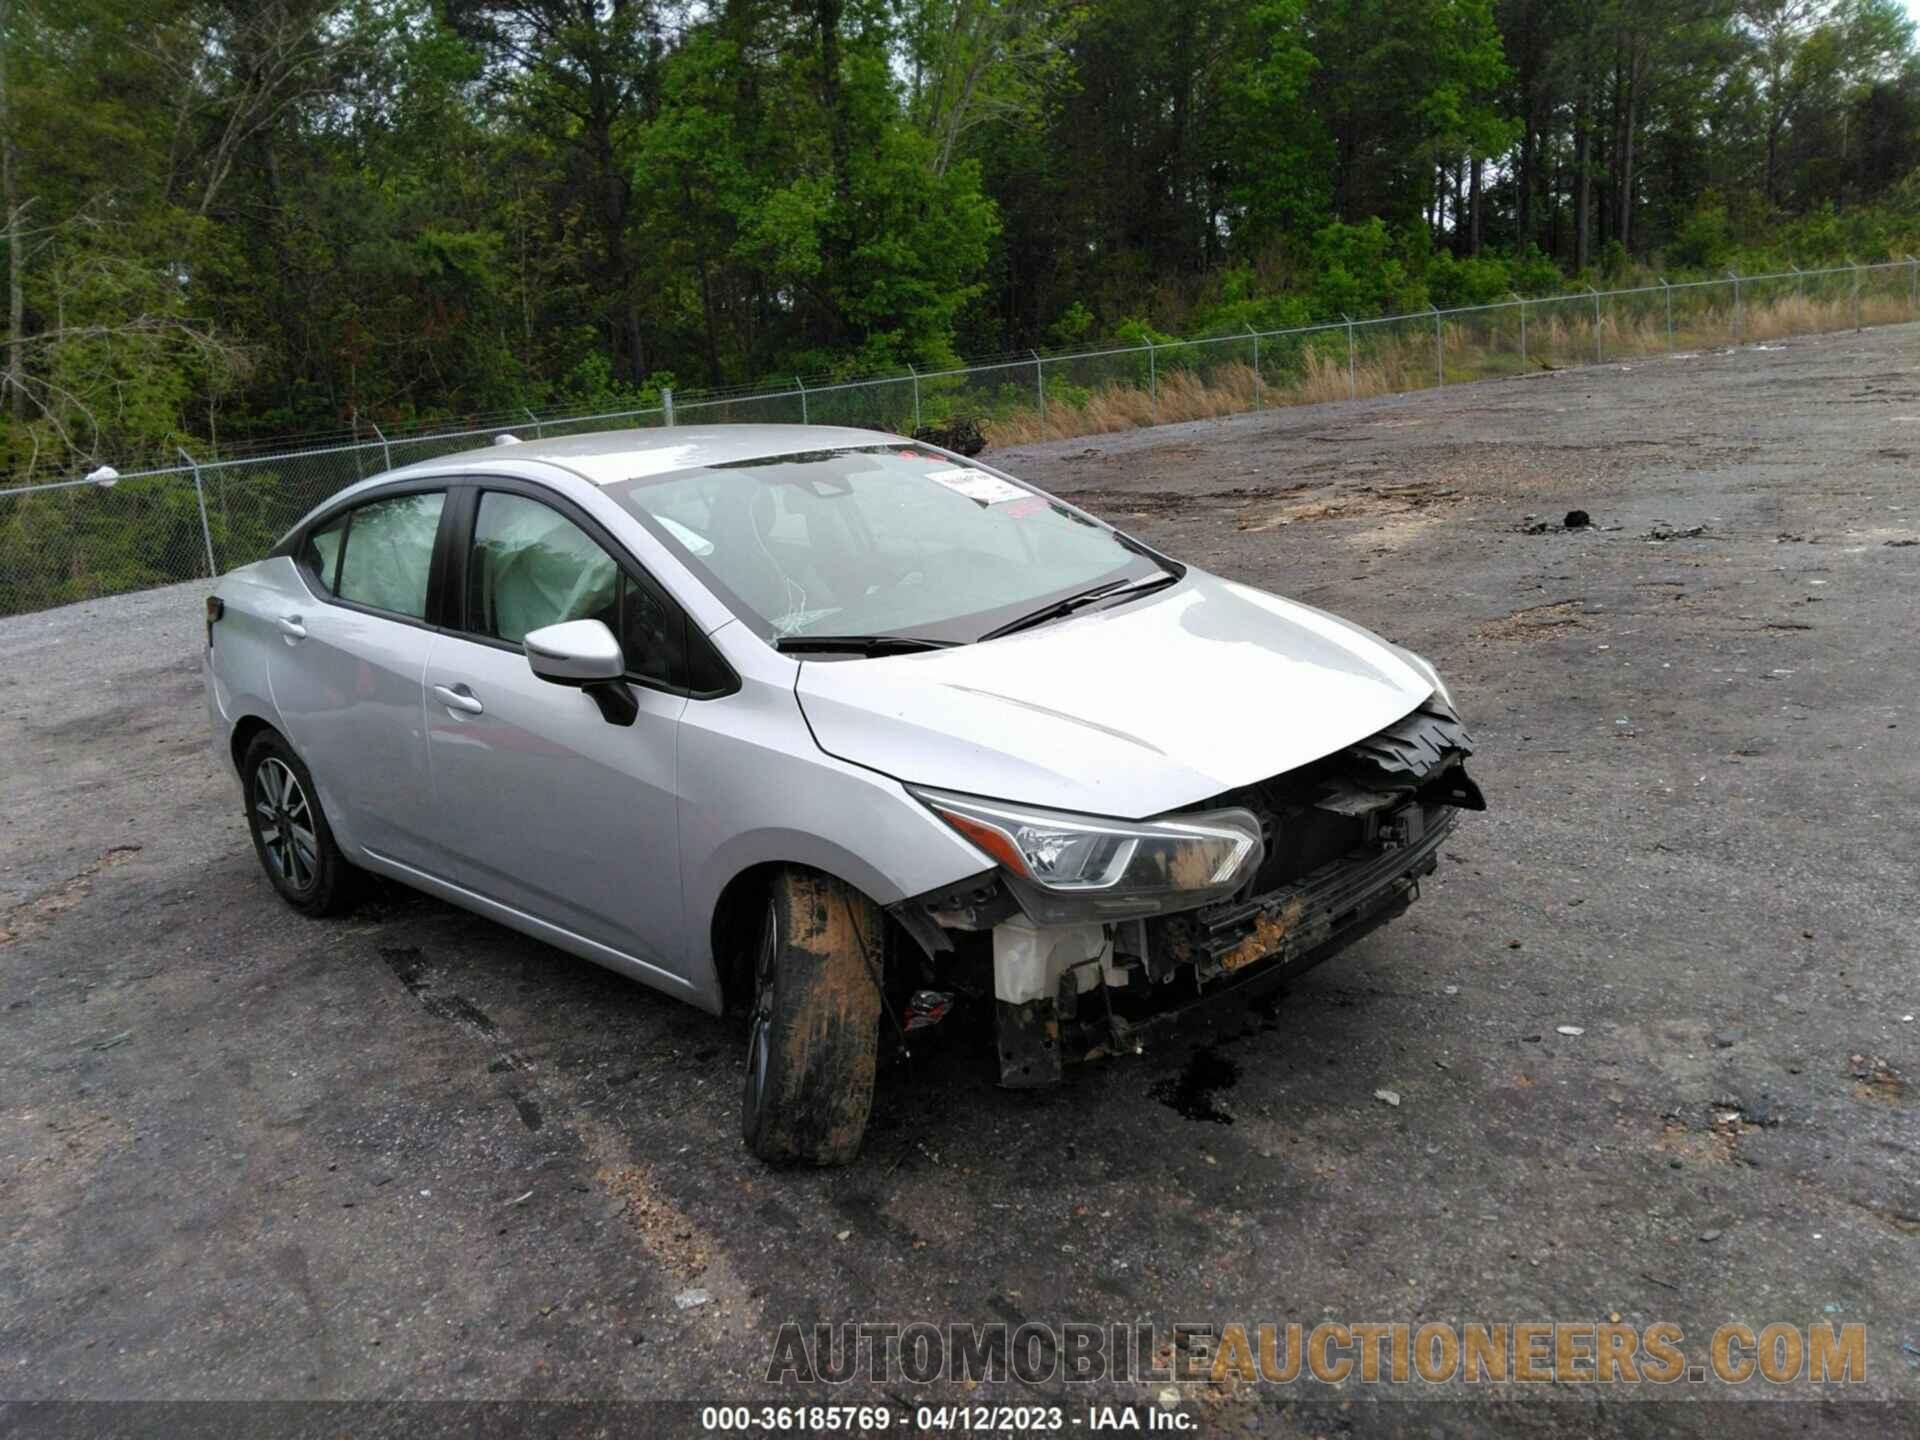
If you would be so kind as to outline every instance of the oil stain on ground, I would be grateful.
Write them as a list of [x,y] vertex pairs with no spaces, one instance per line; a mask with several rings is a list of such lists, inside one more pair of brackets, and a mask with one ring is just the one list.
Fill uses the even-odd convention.
[[492,1019],[465,997],[456,993],[439,993],[433,988],[422,953],[418,947],[386,947],[379,950],[380,955],[404,987],[419,1000],[426,1011],[439,1018],[467,1025],[483,1036],[491,1038],[497,1035],[497,1028]]
[[1233,1124],[1233,1117],[1216,1099],[1218,1092],[1231,1087],[1238,1080],[1239,1070],[1235,1063],[1211,1049],[1201,1048],[1193,1051],[1180,1074],[1157,1082],[1150,1087],[1149,1094],[1187,1119],[1222,1124]]

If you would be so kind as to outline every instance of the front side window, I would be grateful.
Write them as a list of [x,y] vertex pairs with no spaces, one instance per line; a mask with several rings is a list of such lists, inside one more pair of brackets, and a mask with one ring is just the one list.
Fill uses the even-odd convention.
[[511,493],[488,491],[481,496],[467,568],[467,628],[477,634],[518,645],[529,632],[550,625],[580,619],[599,619],[620,639],[631,673],[667,682],[677,673],[684,643],[679,612],[652,586],[633,577],[579,527],[544,503]]
[[[445,497],[444,492],[424,492],[377,500],[351,509],[344,518],[344,529],[336,542],[329,542],[330,525],[308,538],[309,564],[323,579],[332,574],[332,589],[340,599],[409,618],[424,619],[434,545]],[[331,554],[331,570],[325,567]]]
[[899,445],[815,452],[691,470],[610,485],[605,492],[647,524],[760,636],[774,640],[807,635],[904,634],[965,642],[1050,598],[1107,582],[1154,575],[1162,567],[1112,531],[1027,488],[929,451]]

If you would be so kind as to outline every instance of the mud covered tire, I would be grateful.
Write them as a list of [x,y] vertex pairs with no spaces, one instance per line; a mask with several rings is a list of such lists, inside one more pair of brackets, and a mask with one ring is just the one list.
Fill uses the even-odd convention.
[[754,981],[742,1115],[745,1144],[760,1159],[776,1165],[835,1165],[850,1162],[858,1152],[871,1111],[881,1008],[875,970],[881,959],[882,917],[871,901],[834,878],[795,867],[778,872],[770,887],[752,958]]
[[257,855],[271,885],[291,907],[314,917],[339,913],[352,903],[357,873],[337,847],[309,770],[280,734],[264,729],[248,744],[241,765],[246,816]]

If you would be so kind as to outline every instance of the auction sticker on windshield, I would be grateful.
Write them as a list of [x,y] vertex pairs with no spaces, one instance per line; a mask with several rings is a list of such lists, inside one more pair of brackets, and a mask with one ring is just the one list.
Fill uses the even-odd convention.
[[927,472],[926,478],[978,502],[984,506],[1025,498],[1032,493],[985,471],[957,468],[948,468]]

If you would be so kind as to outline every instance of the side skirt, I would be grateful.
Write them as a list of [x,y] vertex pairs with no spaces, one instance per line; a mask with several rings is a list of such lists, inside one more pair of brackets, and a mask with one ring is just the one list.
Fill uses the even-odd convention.
[[595,941],[363,847],[360,861],[367,869],[382,874],[566,952],[718,1014],[719,1005],[686,978],[644,960]]

